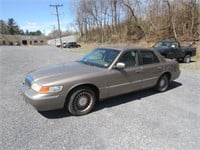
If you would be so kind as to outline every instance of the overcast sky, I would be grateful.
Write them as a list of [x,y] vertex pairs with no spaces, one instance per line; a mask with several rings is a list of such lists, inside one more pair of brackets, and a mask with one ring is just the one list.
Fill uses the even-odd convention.
[[70,24],[74,23],[75,14],[74,11],[74,0],[0,0],[0,20],[8,21],[8,18],[13,18],[20,27],[21,29],[26,30],[33,31],[40,30],[44,33],[47,34],[51,31],[53,30],[53,26],[57,27],[57,19],[55,15],[52,15],[56,12],[55,8],[48,6],[51,4],[63,4],[63,7],[59,7],[59,12],[61,13],[60,17],[61,29],[63,30],[72,29],[74,30],[72,25]]

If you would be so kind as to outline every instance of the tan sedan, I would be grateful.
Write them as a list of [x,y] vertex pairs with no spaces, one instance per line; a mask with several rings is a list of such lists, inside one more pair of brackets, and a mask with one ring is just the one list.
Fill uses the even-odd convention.
[[126,47],[105,47],[101,48],[97,48],[78,61],[38,69],[28,74],[21,86],[21,91],[28,102],[34,106],[37,110],[42,111],[57,109],[65,107],[66,110],[75,115],[81,115],[89,113],[93,108],[96,102],[96,101],[103,100],[107,98],[123,94],[151,87],[155,87],[157,91],[162,92],[166,91],[171,80],[172,81],[179,77],[180,73],[179,66],[176,61],[164,59],[158,52],[149,49]]

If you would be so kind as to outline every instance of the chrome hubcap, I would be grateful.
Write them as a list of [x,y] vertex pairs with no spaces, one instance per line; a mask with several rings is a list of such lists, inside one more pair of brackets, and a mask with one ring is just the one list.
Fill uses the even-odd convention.
[[165,79],[162,79],[160,82],[160,86],[163,87],[164,87],[166,83]]
[[186,58],[186,62],[190,62],[190,58]]
[[87,98],[85,97],[81,97],[78,102],[80,106],[85,106],[87,103]]
[[75,99],[75,108],[80,111],[83,111],[89,107],[91,103],[92,99],[92,97],[90,93],[86,92],[82,92],[78,94]]
[[191,57],[189,56],[185,56],[185,62],[188,63],[191,61]]

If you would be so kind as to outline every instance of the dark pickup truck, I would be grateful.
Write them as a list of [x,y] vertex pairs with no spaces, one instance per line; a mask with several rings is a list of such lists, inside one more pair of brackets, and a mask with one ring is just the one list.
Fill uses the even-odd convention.
[[175,41],[171,40],[164,40],[157,42],[153,47],[153,49],[157,50],[160,54],[167,58],[171,59],[175,59],[179,61],[184,61],[182,62],[189,63],[191,61],[191,57],[196,55],[196,48],[191,46],[193,45],[191,44],[190,46],[186,47],[182,47],[179,42],[174,40]]

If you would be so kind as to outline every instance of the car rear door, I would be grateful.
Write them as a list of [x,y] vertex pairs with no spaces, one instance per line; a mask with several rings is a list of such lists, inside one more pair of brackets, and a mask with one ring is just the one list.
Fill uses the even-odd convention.
[[152,86],[156,85],[156,84],[158,80],[158,79],[162,73],[163,67],[159,61],[159,60],[156,55],[155,55],[153,51],[143,50],[141,50],[139,54],[140,58],[140,63],[142,70],[141,76],[142,80],[142,88],[152,87]]

